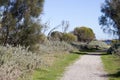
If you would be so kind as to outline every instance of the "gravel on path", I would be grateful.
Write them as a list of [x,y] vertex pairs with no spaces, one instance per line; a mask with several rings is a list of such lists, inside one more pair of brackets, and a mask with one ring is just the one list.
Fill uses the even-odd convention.
[[63,80],[108,80],[106,76],[105,78],[106,73],[103,68],[103,65],[101,59],[101,55],[100,57],[99,53],[89,53],[89,54],[81,56],[79,60],[78,60],[72,65],[68,67],[63,75],[64,76],[60,79]]

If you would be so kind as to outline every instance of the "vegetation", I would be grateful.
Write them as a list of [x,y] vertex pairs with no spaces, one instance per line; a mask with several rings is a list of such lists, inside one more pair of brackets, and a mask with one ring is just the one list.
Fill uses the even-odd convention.
[[64,33],[62,37],[62,40],[68,42],[72,42],[77,41],[77,38],[74,34],[70,33]]
[[[76,27],[71,34],[69,31],[67,34],[67,30],[69,26],[69,22],[67,21],[62,21],[61,25],[56,26],[52,29],[50,31],[46,37],[44,33],[48,27],[47,23],[45,24],[41,24],[39,19],[38,17],[42,14],[43,8],[44,0],[0,0],[0,80],[40,80],[38,79],[47,80],[55,80],[60,77],[64,70],[66,66],[67,66],[72,62],[80,56],[77,54],[71,54],[69,53],[76,49],[88,51],[91,50],[99,50],[106,49],[109,47],[104,42],[98,41],[92,41],[95,39],[95,35],[92,29],[83,26],[81,27]],[[100,25],[104,26],[108,26],[107,27],[103,27],[103,30],[111,32],[115,35],[116,35],[120,38],[120,7],[120,1],[118,0],[105,0],[105,5],[104,3],[101,10],[103,14],[100,18]],[[110,73],[106,76],[110,76],[111,80],[113,79],[118,80],[120,79],[120,69],[119,71],[120,62],[119,64],[120,58],[120,44],[118,43],[119,44],[114,44],[108,51],[108,53],[113,54],[117,55],[116,56],[112,55],[106,55],[102,56],[102,57],[106,70]],[[58,28],[58,27],[62,27],[63,32],[56,31],[54,30]],[[114,27],[109,27],[112,25]],[[43,30],[44,28],[43,33],[42,32],[42,28]]]
[[27,0],[0,0],[1,20],[0,19],[1,26],[0,31],[1,29],[0,34],[1,34],[0,37],[0,43],[4,45],[8,44],[16,46],[17,45],[27,46],[31,46],[33,44],[38,43],[40,35],[41,27],[41,25],[36,22],[35,19],[37,19],[37,18],[42,12],[44,0],[33,0],[35,1]]
[[113,33],[113,34],[118,36],[120,40],[120,0],[105,0],[105,3],[102,5],[101,10],[102,14],[103,12],[102,17],[101,15],[99,22],[100,20],[100,25],[104,26],[103,29],[104,31],[108,31],[109,33]]
[[101,49],[108,49],[109,47],[105,42],[99,41],[91,41],[88,45],[92,47],[90,48],[94,47],[92,48]]
[[34,53],[30,52],[26,49],[25,48],[20,46],[16,47],[6,46],[8,47],[0,46],[0,80],[17,80],[21,75],[22,80],[26,80],[27,76],[25,75],[27,74],[34,70],[34,69],[42,67],[40,66],[41,64],[41,57],[38,55]]
[[75,47],[81,51],[92,51],[93,52],[97,50],[102,50],[109,49],[109,47],[105,42],[99,41],[92,41],[88,43],[78,42],[72,42],[71,44]]
[[[14,47],[7,45],[6,47],[4,46],[0,46],[0,80],[18,80],[16,79],[25,80],[29,80],[29,77],[31,80],[31,76],[30,76],[34,71],[35,69],[39,69],[43,68],[41,67],[50,66],[55,60],[56,55],[59,59],[60,56],[69,54],[68,52],[73,50],[74,48],[70,45],[64,42],[60,42],[56,41],[56,42],[49,41],[45,43],[40,45],[40,44],[35,46],[39,47],[38,48],[36,52],[35,50],[36,53],[34,53],[27,50],[29,49],[24,47],[18,46],[19,47]],[[66,58],[68,56],[64,57]],[[65,53],[66,53],[66,54],[62,54]],[[54,57],[51,57],[52,56]]]
[[58,31],[53,31],[50,36],[50,37],[52,40],[56,40],[61,41],[62,39],[62,37],[63,33]]
[[95,35],[92,29],[91,28],[83,27],[78,27],[76,28],[75,28],[73,32],[75,36],[76,35],[78,39],[78,41],[86,42],[89,42],[95,39]]
[[[99,23],[100,21],[100,25],[104,26],[102,27],[105,32],[112,33],[113,35],[117,35],[119,39],[119,40],[113,40],[114,44],[112,44],[112,46],[108,49],[107,53],[109,53],[109,55],[106,55],[102,56],[102,58],[105,68],[108,73],[108,75],[105,75],[109,77],[109,80],[120,80],[120,43],[119,45],[120,35],[120,14],[119,16],[120,12],[120,8],[119,10],[120,6],[120,0],[105,0],[105,3],[102,5],[101,10],[103,14],[102,15],[100,18]],[[115,42],[117,41],[118,43]]]
[[108,54],[112,54],[116,55],[120,57],[120,43],[116,43],[114,44],[109,48],[107,52]]
[[109,73],[108,74],[104,76],[109,77],[109,80],[120,80],[120,58],[114,55],[110,55],[106,54],[107,55],[103,55],[102,58],[102,59],[104,66],[105,70]]

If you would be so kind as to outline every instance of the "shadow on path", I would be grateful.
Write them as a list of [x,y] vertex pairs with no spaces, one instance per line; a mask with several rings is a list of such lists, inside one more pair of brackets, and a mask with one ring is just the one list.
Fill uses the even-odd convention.
[[106,55],[110,55],[110,54],[98,52],[73,52],[71,53],[82,55],[88,55],[99,56]]
[[120,71],[117,72],[113,74],[110,74],[102,75],[102,77],[109,77],[116,78],[120,78]]

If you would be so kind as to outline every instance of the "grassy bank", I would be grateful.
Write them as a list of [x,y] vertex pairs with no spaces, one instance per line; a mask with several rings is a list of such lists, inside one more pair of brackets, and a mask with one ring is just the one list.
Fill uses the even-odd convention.
[[120,80],[120,58],[117,57],[112,55],[103,55],[102,58],[105,69],[108,73],[106,76],[109,77],[109,80]]
[[33,75],[33,80],[55,80],[59,77],[61,76],[61,73],[62,75],[64,71],[66,66],[67,66],[74,61],[79,58],[79,54],[54,54],[52,57],[54,56],[54,59],[51,65],[51,66],[44,67],[35,71]]

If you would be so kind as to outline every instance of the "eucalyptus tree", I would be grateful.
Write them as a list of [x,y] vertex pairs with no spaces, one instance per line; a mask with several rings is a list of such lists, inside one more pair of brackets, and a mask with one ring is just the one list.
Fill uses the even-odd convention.
[[40,15],[42,13],[43,9],[44,0],[0,0],[0,7],[1,17],[0,24],[1,22],[0,35],[0,43],[4,45],[9,44],[11,44],[15,46],[19,44],[21,45],[28,46],[29,46],[36,43],[37,42],[38,42],[39,35],[41,31],[41,25],[36,22],[35,19],[37,19]]
[[101,12],[103,13],[99,19],[99,20],[100,25],[104,26],[102,27],[105,32],[113,33],[113,35],[117,35],[119,38],[120,41],[120,0],[105,0],[105,2],[101,7]]
[[78,41],[87,42],[89,42],[95,39],[95,35],[92,29],[90,28],[88,28],[83,26],[81,27],[76,27],[73,32],[75,36],[76,34]]

